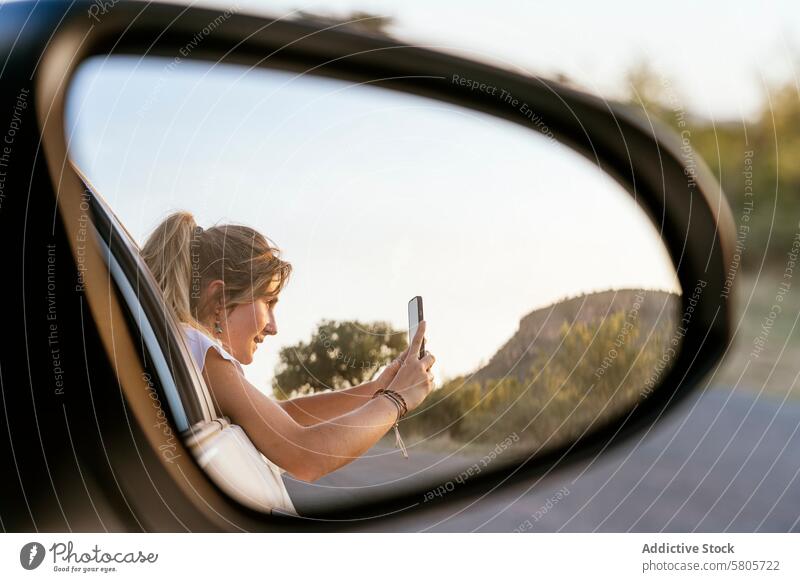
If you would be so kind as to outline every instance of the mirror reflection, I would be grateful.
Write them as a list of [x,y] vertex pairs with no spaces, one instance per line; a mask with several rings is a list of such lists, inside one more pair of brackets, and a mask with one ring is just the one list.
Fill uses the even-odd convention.
[[82,66],[69,95],[67,128],[73,158],[141,246],[174,210],[188,211],[202,228],[242,223],[273,241],[293,270],[273,307],[269,333],[264,333],[243,373],[250,383],[276,402],[350,389],[377,379],[408,344],[408,300],[423,297],[426,347],[434,355],[432,391],[397,424],[410,458],[402,458],[392,430],[356,459],[310,483],[283,473],[281,477],[299,513],[403,490],[418,490],[421,502],[440,493],[440,483],[458,484],[484,471],[568,443],[609,420],[626,414],[649,393],[667,369],[678,329],[681,290],[658,231],[633,197],[592,163],[542,133],[455,106],[373,87],[283,72],[159,59],[92,59]]

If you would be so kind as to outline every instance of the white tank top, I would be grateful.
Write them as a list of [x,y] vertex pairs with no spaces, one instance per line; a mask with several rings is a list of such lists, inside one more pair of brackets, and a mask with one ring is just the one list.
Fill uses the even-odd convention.
[[225,359],[233,362],[239,372],[244,376],[241,363],[223,347],[220,341],[212,338],[208,335],[197,329],[187,324],[183,323],[182,325],[189,349],[198,369],[202,372],[204,365],[206,354],[209,348],[213,348]]
[[[241,363],[222,346],[222,343],[199,330],[187,324],[182,324],[185,338],[193,359],[201,373],[204,367],[207,351],[211,348],[215,349],[220,356],[232,362],[239,372],[244,376]],[[259,451],[250,443],[253,453],[257,452],[266,466],[266,480],[270,491],[261,493],[266,493],[266,498],[269,502],[270,508],[296,515],[297,514],[284,483],[281,475],[285,470],[277,466]],[[240,427],[233,425],[239,432],[244,436],[244,432]]]

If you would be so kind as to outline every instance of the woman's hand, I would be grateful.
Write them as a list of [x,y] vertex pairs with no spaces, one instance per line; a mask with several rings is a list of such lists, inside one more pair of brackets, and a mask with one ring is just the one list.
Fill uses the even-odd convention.
[[386,389],[391,383],[400,369],[408,353],[408,346],[405,350],[389,363],[373,382],[376,389]]
[[435,357],[428,351],[422,359],[418,357],[426,326],[426,321],[422,320],[409,348],[404,352],[405,356],[388,388],[400,393],[405,401],[409,411],[419,406],[430,392],[433,386],[433,376],[430,370],[435,361]]

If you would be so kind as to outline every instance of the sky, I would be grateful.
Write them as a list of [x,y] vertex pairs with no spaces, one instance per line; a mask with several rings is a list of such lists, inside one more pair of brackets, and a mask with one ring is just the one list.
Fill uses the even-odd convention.
[[656,229],[621,187],[582,157],[547,138],[516,125],[452,106],[370,87],[275,72],[184,63],[169,69],[170,60],[119,58],[87,62],[74,81],[68,101],[68,137],[73,157],[140,244],[166,214],[179,208],[193,212],[202,227],[231,221],[251,225],[272,239],[295,268],[277,309],[279,334],[264,342],[246,375],[258,386],[269,385],[279,348],[308,338],[321,318],[390,322],[398,331],[406,328],[406,302],[415,295],[423,295],[428,323],[428,348],[437,355],[440,379],[473,371],[517,331],[519,320],[533,309],[589,291],[629,287],[678,290],[674,273]]
[[[625,192],[580,156],[522,128],[451,106],[370,88],[262,71],[245,73],[234,67],[209,68],[185,62],[168,70],[169,61],[113,59],[85,64],[72,86],[67,119],[73,156],[140,242],[169,210],[190,209],[203,227],[230,221],[251,224],[275,241],[296,269],[277,309],[279,334],[263,343],[247,373],[249,380],[268,391],[279,348],[308,338],[321,318],[387,321],[404,330],[407,299],[419,293],[425,300],[429,347],[437,356],[438,379],[470,371],[488,359],[516,330],[520,318],[533,309],[586,291],[624,287],[678,289],[657,232]],[[690,111],[717,119],[732,119],[758,110],[766,84],[791,77],[800,17],[790,2],[765,2],[756,10],[747,3],[674,3],[658,9],[643,3],[491,3],[492,17],[487,19],[487,2],[362,2],[290,3],[270,2],[272,15],[300,8],[324,13],[363,10],[393,16],[395,36],[537,74],[565,74],[585,89],[614,98],[625,94],[624,72],[644,59],[671,83]],[[263,11],[263,5],[240,1],[240,10]]]

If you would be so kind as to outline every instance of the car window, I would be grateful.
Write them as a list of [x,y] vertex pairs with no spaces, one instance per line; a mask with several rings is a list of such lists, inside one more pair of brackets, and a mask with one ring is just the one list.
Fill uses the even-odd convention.
[[[142,379],[146,389],[154,391],[157,384],[165,396],[165,412],[169,413],[179,432],[186,431],[191,425],[212,419],[216,416],[210,397],[201,377],[187,364],[190,360],[180,337],[176,332],[172,315],[164,311],[159,301],[158,291],[138,253],[138,246],[118,220],[99,193],[93,190],[86,177],[81,175],[85,187],[84,196],[89,201],[95,221],[93,225],[113,282],[109,281],[110,287],[116,287],[127,309],[128,322],[137,334],[144,367],[147,371]],[[157,324],[161,327],[160,336],[154,328]]]

